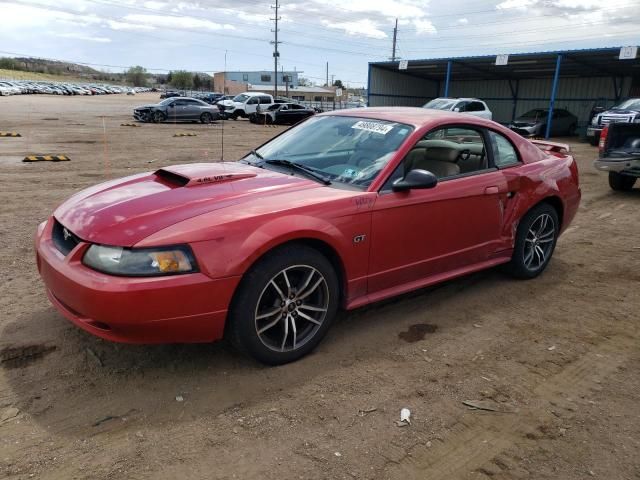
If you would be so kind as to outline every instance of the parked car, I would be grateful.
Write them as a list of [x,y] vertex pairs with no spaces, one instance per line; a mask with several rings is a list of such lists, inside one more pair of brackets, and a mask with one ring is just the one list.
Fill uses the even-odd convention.
[[443,97],[434,99],[425,104],[422,108],[430,109],[443,110],[447,111],[465,113],[487,119],[492,120],[492,113],[484,101],[474,98],[453,98]]
[[610,186],[613,190],[628,191],[632,189],[636,181],[640,176],[640,123],[608,123],[602,130],[599,142],[599,157],[594,164],[595,168],[602,171],[608,172]]
[[164,99],[168,98],[184,96],[179,92],[175,91],[166,91],[162,93],[161,92],[160,99]]
[[631,98],[616,105],[610,109],[595,115],[587,129],[587,137],[591,145],[597,145],[602,131],[605,126],[614,123],[640,123],[640,98]]
[[176,165],[90,187],[65,201],[36,229],[36,263],[52,304],[76,326],[107,340],[137,343],[209,342],[226,336],[238,347],[264,363],[279,364],[293,361],[310,352],[327,332],[339,308],[351,309],[503,263],[516,278],[531,279],[542,273],[550,261],[559,234],[571,223],[580,202],[577,166],[566,145],[544,142],[534,144],[498,124],[477,117],[435,113],[426,109],[386,107],[325,113],[308,119],[252,151],[237,163],[222,162]]
[[202,123],[210,123],[219,119],[220,115],[219,109],[214,105],[210,105],[200,100],[186,97],[170,97],[156,104],[140,106],[135,108],[133,114],[134,118],[139,121],[159,123],[166,121],[176,122],[179,121],[199,121]]
[[231,104],[228,107],[225,103],[224,113],[226,118],[230,118],[236,120],[241,117],[246,118],[255,113],[260,105],[260,110],[266,110],[268,106],[274,104],[274,100],[272,96],[268,94],[259,92],[245,92],[234,97]]
[[252,115],[250,119],[253,123],[264,124],[294,124],[312,115],[316,114],[316,110],[294,103],[271,104],[265,111],[261,110]]
[[[549,110],[548,108],[538,108],[529,111],[518,117],[513,122],[509,124],[509,128],[519,134],[526,137],[543,137],[546,133]],[[551,128],[550,136],[571,136],[575,134],[578,119],[575,115],[564,109],[553,109]]]

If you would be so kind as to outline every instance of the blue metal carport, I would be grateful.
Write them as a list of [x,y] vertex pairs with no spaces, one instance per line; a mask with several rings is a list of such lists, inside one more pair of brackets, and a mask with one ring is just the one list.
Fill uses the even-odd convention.
[[494,120],[503,123],[511,122],[519,115],[533,108],[549,108],[546,130],[546,139],[551,135],[553,108],[565,108],[577,116],[581,126],[585,126],[590,112],[595,102],[600,102],[610,106],[640,89],[640,58],[619,59],[621,47],[609,48],[509,54],[506,65],[496,65],[497,55],[409,60],[406,69],[399,70],[400,62],[375,62],[369,64],[368,93],[368,105],[373,106],[420,106],[432,99],[441,96],[480,98],[487,102],[494,114]]

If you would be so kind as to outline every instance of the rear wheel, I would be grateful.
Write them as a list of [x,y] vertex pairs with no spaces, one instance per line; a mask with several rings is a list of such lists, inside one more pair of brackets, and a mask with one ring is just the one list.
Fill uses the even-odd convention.
[[261,362],[272,365],[282,364],[294,361],[309,353],[316,347],[328,330],[336,314],[339,294],[337,276],[330,262],[319,251],[303,245],[290,245],[275,250],[259,261],[245,276],[234,299],[229,315],[229,336],[235,347]]
[[595,136],[591,136],[593,137],[589,137],[588,142],[589,140],[590,145],[595,146],[597,146],[599,142],[599,138]]
[[629,176],[621,174],[617,172],[609,172],[609,184],[612,189],[618,191],[630,191],[633,187],[636,181],[636,177]]
[[212,119],[212,115],[210,113],[204,112],[206,113],[202,113],[200,117],[200,122],[204,124],[208,124],[211,123]]
[[538,205],[525,214],[520,223],[517,230],[515,243],[511,261],[507,266],[510,273],[517,278],[526,279],[534,278],[544,271],[554,251],[559,230],[559,224],[558,215],[554,207],[547,203],[543,203]]

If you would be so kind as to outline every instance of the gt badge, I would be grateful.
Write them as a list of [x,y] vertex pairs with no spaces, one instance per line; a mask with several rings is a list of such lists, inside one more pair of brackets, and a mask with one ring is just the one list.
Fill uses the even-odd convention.
[[356,244],[364,242],[365,238],[366,240],[366,235],[362,234],[363,235],[358,235],[353,238],[353,243]]

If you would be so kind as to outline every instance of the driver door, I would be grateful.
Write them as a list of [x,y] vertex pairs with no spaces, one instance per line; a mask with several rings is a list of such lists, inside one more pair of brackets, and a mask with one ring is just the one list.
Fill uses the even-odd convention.
[[[441,150],[431,157],[426,147],[426,158],[418,168],[430,170],[439,177],[437,185],[431,189],[392,192],[391,185],[394,178],[401,178],[412,165],[415,155],[410,152],[380,192],[373,209],[371,250],[368,289],[370,296],[392,289],[401,291],[403,286],[417,288],[429,279],[487,261],[501,246],[500,235],[503,222],[503,205],[507,192],[507,182],[502,172],[496,169],[488,156],[478,163],[477,170],[458,174],[459,166],[443,165],[447,162],[456,164],[470,159],[462,159],[454,151],[465,152],[465,143],[456,141],[440,129],[431,139],[438,139],[433,144],[442,149],[449,147],[451,151]],[[486,133],[474,127],[455,126],[456,138],[479,140],[487,146]],[[412,152],[424,142],[420,140]]]

